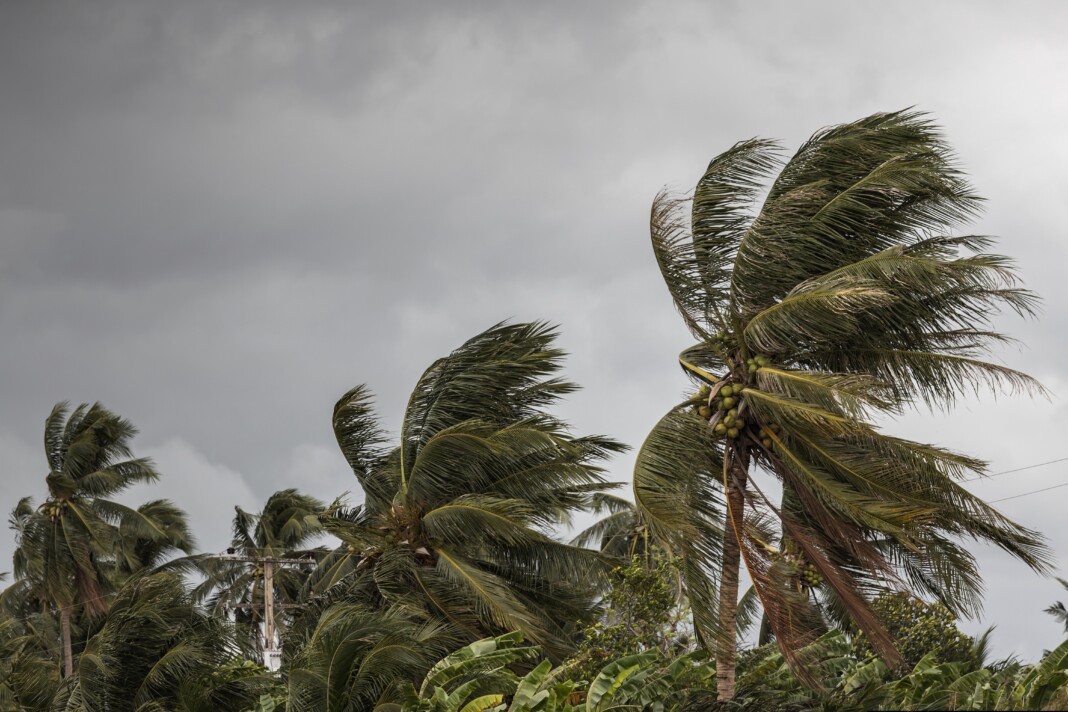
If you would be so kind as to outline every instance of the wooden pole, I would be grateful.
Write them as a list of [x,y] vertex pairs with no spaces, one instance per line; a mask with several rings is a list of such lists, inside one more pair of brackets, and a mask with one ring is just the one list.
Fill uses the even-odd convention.
[[274,649],[274,603],[273,580],[273,562],[269,559],[264,559],[264,587],[265,627],[265,640],[264,647],[265,651]]

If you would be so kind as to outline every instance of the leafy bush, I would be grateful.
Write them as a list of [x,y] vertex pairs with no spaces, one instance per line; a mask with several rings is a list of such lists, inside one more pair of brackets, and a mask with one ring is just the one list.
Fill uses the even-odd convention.
[[[881,595],[873,602],[873,608],[897,643],[898,649],[904,659],[908,669],[914,668],[921,660],[930,655],[936,663],[963,662],[968,658],[975,641],[957,628],[957,617],[941,603],[926,603],[906,593],[893,592]],[[861,634],[855,640],[854,655],[860,659],[873,655],[871,647]]]

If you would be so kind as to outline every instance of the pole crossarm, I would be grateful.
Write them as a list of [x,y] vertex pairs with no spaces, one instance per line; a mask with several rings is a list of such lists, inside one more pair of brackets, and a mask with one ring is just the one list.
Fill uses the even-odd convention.
[[298,558],[264,557],[233,555],[216,555],[207,558],[240,562],[255,563],[290,564],[312,564],[316,563],[314,558]]

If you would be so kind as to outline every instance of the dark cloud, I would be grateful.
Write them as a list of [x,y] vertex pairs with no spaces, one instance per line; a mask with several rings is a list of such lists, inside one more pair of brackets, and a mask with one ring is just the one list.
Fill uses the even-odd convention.
[[[649,201],[664,183],[689,187],[712,155],[750,135],[779,137],[790,148],[820,126],[912,104],[935,113],[990,206],[975,230],[1005,236],[1000,249],[1017,257],[1028,284],[1047,299],[1042,320],[1002,322],[1031,348],[999,355],[1063,390],[1064,283],[1068,98],[1060,88],[1068,7],[1052,2],[947,2],[918,8],[908,4],[796,3],[252,3],[217,2],[4,3],[0,8],[0,461],[5,464],[3,508],[23,494],[42,494],[39,426],[55,400],[101,400],[142,426],[141,449],[158,457],[168,493],[192,512],[207,550],[222,546],[233,504],[253,508],[274,489],[293,483],[327,499],[356,485],[332,443],[328,417],[335,398],[359,381],[375,389],[386,424],[395,426],[411,385],[430,361],[497,320],[546,318],[561,324],[569,375],[586,387],[562,408],[582,432],[606,432],[635,445],[684,388],[673,357],[688,342],[657,275],[644,231]],[[935,426],[912,416],[887,426],[981,454],[1003,470],[1060,456],[1061,402],[1019,402],[1004,433],[1004,403],[969,406]],[[988,619],[1001,623],[997,646],[1032,657],[1050,644],[1040,605],[1013,606],[1012,592],[1025,573],[990,555]],[[1063,547],[1068,533],[1050,499],[1016,499],[1009,511]],[[1055,482],[1065,472],[1054,467],[992,485],[1000,495]],[[614,462],[614,477],[627,480],[632,455]],[[1060,592],[1036,586],[1051,601]]]

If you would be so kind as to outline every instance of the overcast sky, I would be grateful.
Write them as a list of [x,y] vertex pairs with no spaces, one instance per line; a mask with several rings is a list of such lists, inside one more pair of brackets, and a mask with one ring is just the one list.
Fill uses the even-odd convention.
[[[822,126],[913,105],[937,118],[988,207],[973,231],[1000,236],[999,250],[1017,258],[1025,282],[1045,299],[1040,320],[1002,319],[999,325],[1027,346],[997,356],[1038,376],[1054,393],[1053,400],[985,399],[946,415],[908,415],[887,430],[986,457],[997,472],[1068,456],[1065,433],[1068,215],[1068,4],[1053,2],[592,2],[582,3],[72,2],[1,0],[0,20],[0,508],[7,512],[22,495],[44,496],[43,420],[56,400],[99,401],[138,424],[137,453],[155,458],[164,480],[133,498],[169,497],[188,510],[204,551],[225,548],[234,504],[256,510],[273,490],[292,485],[326,499],[357,486],[333,442],[329,412],[338,396],[361,381],[376,392],[385,424],[395,428],[412,384],[429,362],[500,319],[546,319],[561,325],[568,375],[585,387],[560,408],[580,433],[601,432],[635,445],[686,387],[674,358],[690,340],[667,296],[647,242],[648,204],[662,185],[691,188],[711,156],[753,135],[782,139],[791,148]],[[996,622],[995,652],[1034,658],[1063,637],[1042,609],[1068,593],[995,552],[979,551],[989,587],[985,618],[964,625],[972,633]],[[1061,560],[1068,549],[1067,488],[1003,502],[1004,512],[1046,533]],[[994,500],[1068,481],[1067,461],[969,485]],[[610,463],[614,479],[629,480],[633,453]],[[0,538],[0,562],[10,561],[12,541]]]

